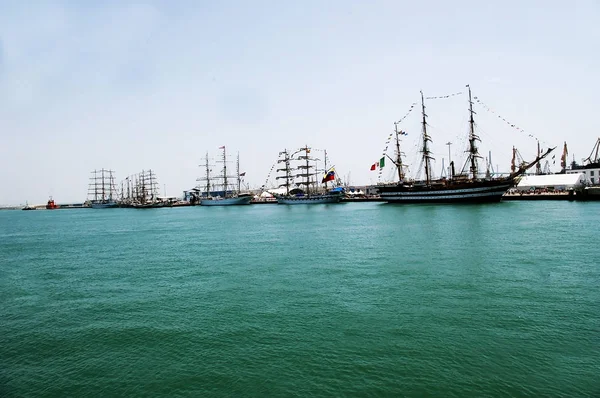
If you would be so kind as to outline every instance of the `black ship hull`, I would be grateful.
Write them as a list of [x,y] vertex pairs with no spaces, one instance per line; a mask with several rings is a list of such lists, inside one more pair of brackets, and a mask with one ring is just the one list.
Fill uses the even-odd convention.
[[381,199],[391,203],[491,203],[501,201],[503,195],[512,185],[512,181],[508,180],[484,181],[457,183],[447,182],[428,185],[415,185],[401,184],[378,187]]

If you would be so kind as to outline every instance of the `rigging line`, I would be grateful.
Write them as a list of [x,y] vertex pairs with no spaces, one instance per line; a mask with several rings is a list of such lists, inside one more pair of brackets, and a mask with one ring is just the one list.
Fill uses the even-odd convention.
[[487,105],[482,101],[481,101],[479,97],[474,97],[475,102],[482,106],[485,110],[493,114],[503,121],[509,126],[514,129],[520,132],[527,134],[529,138],[532,138],[548,146],[548,143],[543,140],[539,139],[538,137],[533,134],[529,133],[522,128],[513,123],[496,112]]
[[450,98],[455,96],[462,95],[463,94],[462,90],[461,92],[458,92],[446,95],[438,96],[434,96],[426,97],[424,98],[428,100],[445,99]]
[[407,118],[417,104],[416,102],[413,102],[410,107],[409,109],[404,116],[403,116],[396,122],[394,123],[399,124],[405,119]]

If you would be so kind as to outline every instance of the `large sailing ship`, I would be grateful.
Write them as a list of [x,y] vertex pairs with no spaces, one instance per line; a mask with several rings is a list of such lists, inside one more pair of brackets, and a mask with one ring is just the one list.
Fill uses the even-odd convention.
[[392,203],[476,203],[497,202],[501,200],[505,192],[514,185],[516,179],[547,156],[554,148],[549,149],[543,153],[538,155],[534,161],[520,165],[507,176],[495,177],[488,175],[480,176],[478,165],[479,154],[477,144],[480,139],[475,132],[475,126],[473,106],[470,87],[467,85],[469,101],[469,121],[468,156],[461,173],[455,174],[454,161],[450,162],[450,170],[447,177],[436,179],[432,178],[431,161],[433,157],[429,147],[430,137],[427,131],[427,124],[423,94],[421,91],[422,133],[421,151],[425,174],[425,179],[417,181],[405,179],[399,142],[397,133],[397,158],[394,162],[399,170],[399,183],[381,185],[378,188],[381,198]]
[[118,206],[116,199],[117,197],[116,189],[112,170],[100,169],[102,170],[95,170],[91,173],[94,175],[90,178],[90,182],[88,190],[88,199],[92,208],[98,209],[99,208],[112,208]]
[[[205,164],[206,177],[200,179],[206,182],[204,195],[200,200],[201,206],[219,206],[246,205],[250,204],[252,197],[249,193],[241,193],[241,185],[242,177],[246,173],[240,173],[239,153],[237,157],[236,170],[236,175],[228,175],[227,166],[227,161],[226,146],[219,147],[222,151],[222,160],[218,162],[224,164],[220,175],[211,176],[212,169],[209,160],[208,154],[206,155]],[[233,178],[237,183],[236,189],[231,189],[230,182]]]
[[[311,157],[311,147],[305,146],[291,154],[286,150],[279,153],[280,158],[277,162],[283,165],[276,171],[284,173],[275,178],[284,182],[278,186],[285,189],[285,194],[273,194],[279,204],[312,204],[339,203],[344,195],[344,190],[340,187],[329,190],[327,185],[328,181],[335,180],[335,169],[332,167],[328,169],[325,161],[325,173],[321,181],[324,186],[321,190],[318,186],[318,172],[315,165],[310,162],[316,162],[315,158]],[[295,184],[297,188],[292,188]]]
[[140,209],[161,208],[166,206],[167,204],[164,199],[159,197],[159,191],[156,173],[150,169],[148,170],[144,170],[132,177],[134,182],[131,192],[132,196],[130,201],[123,201],[124,205],[129,202],[129,207]]

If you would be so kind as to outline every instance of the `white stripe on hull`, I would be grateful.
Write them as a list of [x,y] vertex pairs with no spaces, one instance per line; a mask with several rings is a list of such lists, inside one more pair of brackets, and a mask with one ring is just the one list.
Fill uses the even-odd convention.
[[248,205],[253,198],[250,196],[243,196],[241,197],[228,198],[214,199],[201,199],[200,204],[203,206],[219,206],[242,205]]
[[502,189],[506,191],[510,188],[510,185],[503,186],[486,187],[474,188],[455,189],[441,190],[419,190],[409,191],[387,192],[381,193],[381,195],[386,194],[396,194],[404,196],[409,196],[413,195],[418,196],[441,195],[448,195],[467,194],[479,192],[494,191],[500,190]]
[[380,194],[381,198],[390,202],[401,202],[405,203],[416,202],[453,202],[470,201],[474,202],[481,201],[500,201],[505,192],[510,188],[510,185],[503,186],[487,187],[466,189],[431,191],[386,192]]
[[339,203],[341,199],[341,195],[327,195],[325,196],[303,197],[299,197],[295,198],[293,197],[287,198],[281,197],[277,197],[277,202],[280,204],[286,204],[290,205],[299,204],[318,204]]

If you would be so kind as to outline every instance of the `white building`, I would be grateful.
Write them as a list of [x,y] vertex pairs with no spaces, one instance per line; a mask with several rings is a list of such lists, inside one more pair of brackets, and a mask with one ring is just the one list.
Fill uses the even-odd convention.
[[526,191],[536,189],[550,189],[562,191],[563,190],[575,190],[583,188],[585,186],[590,184],[590,180],[586,176],[586,174],[581,171],[580,172],[561,174],[535,175],[526,175],[521,178],[516,188],[519,191]]
[[587,179],[588,179],[592,185],[596,185],[600,184],[600,164],[596,163],[590,165],[582,166],[578,166],[578,168],[565,170],[567,174],[574,174],[583,173]]

